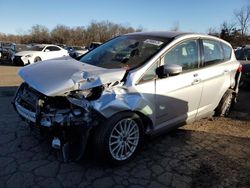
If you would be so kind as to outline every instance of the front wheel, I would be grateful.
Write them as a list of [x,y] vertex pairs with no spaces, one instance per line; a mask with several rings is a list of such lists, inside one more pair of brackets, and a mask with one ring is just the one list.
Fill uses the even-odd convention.
[[218,106],[215,111],[215,115],[219,116],[226,117],[229,115],[234,99],[233,91],[231,90],[227,90],[227,91],[222,98]]
[[36,57],[34,60],[34,62],[38,62],[42,60],[41,59],[40,57]]
[[115,115],[108,120],[96,130],[96,132],[93,143],[94,143],[94,154],[97,159],[102,162],[107,162],[116,165],[121,165],[135,157],[135,156],[141,147],[143,139],[144,134],[143,126],[141,120],[137,114],[130,112],[126,112],[124,113]]

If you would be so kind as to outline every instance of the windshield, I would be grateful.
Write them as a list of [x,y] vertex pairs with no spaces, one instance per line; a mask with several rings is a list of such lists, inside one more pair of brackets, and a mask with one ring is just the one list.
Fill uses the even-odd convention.
[[118,68],[123,68],[127,70],[140,66],[148,60],[160,50],[169,42],[170,38],[165,38],[153,37],[137,35],[129,35],[125,36],[121,36],[113,39],[109,41],[98,47],[81,58],[80,61],[89,64],[105,68],[111,68],[109,69]]
[[44,46],[36,45],[35,46],[31,46],[31,47],[27,49],[30,51],[42,51],[44,48]]

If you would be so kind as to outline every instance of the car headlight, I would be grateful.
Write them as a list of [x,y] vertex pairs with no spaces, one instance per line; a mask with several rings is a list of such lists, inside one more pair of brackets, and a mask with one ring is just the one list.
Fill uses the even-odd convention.
[[33,56],[29,54],[24,57],[29,58]]

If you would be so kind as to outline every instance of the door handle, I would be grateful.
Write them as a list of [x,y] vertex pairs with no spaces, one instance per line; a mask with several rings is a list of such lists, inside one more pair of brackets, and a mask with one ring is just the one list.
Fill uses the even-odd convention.
[[196,73],[192,76],[197,77],[198,77],[198,73]]
[[199,78],[198,78],[194,79],[194,81],[192,82],[192,86],[193,85],[200,83],[201,79]]

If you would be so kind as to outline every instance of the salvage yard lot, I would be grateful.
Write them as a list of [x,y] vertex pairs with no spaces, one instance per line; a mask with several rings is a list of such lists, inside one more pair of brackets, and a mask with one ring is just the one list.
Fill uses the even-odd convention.
[[234,110],[229,118],[213,118],[201,120],[192,124],[187,125],[175,131],[160,136],[155,138],[148,138],[145,142],[143,150],[138,157],[124,166],[113,168],[97,164],[90,157],[86,157],[81,163],[63,163],[58,160],[56,153],[50,148],[50,143],[37,140],[30,132],[28,128],[18,117],[11,106],[11,102],[16,86],[20,84],[21,80],[17,75],[18,67],[0,65],[0,169],[0,187],[84,187],[163,187],[250,187],[250,99],[249,101],[250,91],[244,90],[240,91],[239,100]]

